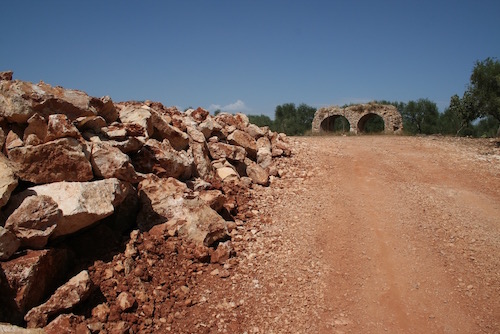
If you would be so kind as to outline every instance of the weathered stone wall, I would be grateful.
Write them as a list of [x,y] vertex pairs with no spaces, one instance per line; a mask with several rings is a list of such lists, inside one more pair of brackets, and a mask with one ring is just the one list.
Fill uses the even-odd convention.
[[350,124],[349,132],[356,134],[363,132],[364,123],[370,116],[375,115],[382,117],[384,124],[384,132],[390,134],[401,134],[403,129],[402,117],[397,108],[391,105],[384,105],[373,103],[349,106],[345,108],[341,108],[337,106],[332,106],[320,108],[315,114],[312,124],[312,132],[315,133],[325,132],[324,122],[331,118],[342,116],[348,120]]

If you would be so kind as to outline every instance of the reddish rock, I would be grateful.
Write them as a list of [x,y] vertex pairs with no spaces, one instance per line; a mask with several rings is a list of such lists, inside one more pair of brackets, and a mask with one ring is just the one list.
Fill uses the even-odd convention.
[[9,131],[6,136],[5,141],[5,148],[7,152],[11,149],[18,147],[22,147],[24,144],[23,140],[21,139],[22,135],[19,135],[18,131],[13,130],[9,130]]
[[269,182],[269,173],[262,167],[258,164],[248,159],[245,161],[246,167],[246,173],[252,180],[255,183],[266,186]]
[[187,149],[189,145],[189,138],[188,134],[175,127],[170,124],[171,120],[170,116],[159,113],[153,110],[151,113],[152,114],[153,126],[155,130],[155,137],[158,137],[162,139],[167,139],[173,148],[178,151]]
[[26,145],[38,145],[44,143],[46,140],[48,128],[47,120],[41,115],[36,113],[27,120],[28,125],[24,132],[23,139]]
[[121,311],[125,312],[129,310],[135,306],[136,305],[136,301],[133,295],[127,292],[121,292],[117,297],[116,302]]
[[87,181],[92,179],[93,175],[91,165],[85,154],[83,145],[73,138],[63,138],[40,145],[36,146],[28,146],[12,148],[8,152],[8,157],[18,165],[17,175],[23,180],[29,181],[37,184],[62,181]]
[[83,332],[78,332],[77,328],[78,324],[80,324],[84,321],[84,317],[75,315],[71,313],[72,314],[62,314],[58,316],[47,325],[43,329],[46,334],[77,333],[75,334],[83,333],[88,333],[87,331]]
[[234,145],[240,146],[244,148],[247,152],[249,157],[253,159],[257,158],[256,157],[257,147],[256,140],[246,132],[239,130],[235,130],[234,132],[230,134],[227,138],[228,142]]
[[208,147],[210,152],[211,157],[215,160],[223,158],[229,159],[237,161],[244,161],[247,154],[246,150],[242,147],[223,143],[219,142],[215,142],[213,143],[208,143]]
[[71,120],[84,116],[98,115],[104,108],[109,108],[109,104],[105,105],[101,100],[90,97],[84,92],[76,90],[65,89],[61,87],[53,87],[42,82],[35,84],[16,80],[14,81],[0,81],[0,88],[0,117],[3,116],[10,122],[21,123],[25,123],[33,114],[38,113],[47,118],[50,114],[64,114]]
[[18,249],[20,245],[20,240],[10,230],[0,226],[0,260],[6,260],[10,258]]
[[92,143],[91,155],[90,159],[93,169],[95,175],[104,178],[115,178],[132,183],[137,183],[139,179],[128,155],[125,154],[119,149],[104,142]]
[[200,191],[200,193],[199,197],[204,201],[214,210],[218,212],[219,211],[223,208],[223,205],[226,199],[226,198],[223,193],[219,190],[218,190],[212,189],[214,190],[204,190]]
[[257,139],[261,137],[265,136],[266,132],[260,127],[254,124],[248,124],[244,131],[254,138]]
[[7,311],[11,322],[15,323],[22,319],[22,317],[28,310],[37,305],[44,299],[48,292],[52,291],[61,278],[65,275],[68,261],[68,257],[66,251],[55,249],[46,249],[44,250],[28,250],[25,255],[10,260],[6,262],[0,262],[1,267],[8,283],[8,288],[0,293],[0,298],[6,304],[12,306]]
[[133,160],[137,170],[142,173],[153,173],[163,177],[172,177],[182,179],[187,179],[191,177],[193,169],[193,158],[188,155],[186,151],[178,151],[173,148],[168,141],[159,142],[154,139],[149,139],[144,145],[139,152],[135,155]]
[[58,288],[50,298],[45,303],[33,308],[26,314],[24,318],[27,323],[28,328],[41,327],[46,326],[49,318],[50,317],[71,309],[78,304],[86,299],[90,295],[92,284],[92,282],[87,271],[85,270],[73,277],[66,283]]
[[214,172],[212,167],[211,162],[209,155],[209,150],[206,142],[202,143],[197,142],[193,140],[190,142],[190,147],[192,151],[195,169],[194,167],[194,175],[201,178],[205,180],[209,180],[213,176],[213,172]]
[[235,255],[235,252],[233,247],[231,241],[225,241],[227,242],[222,242],[218,244],[217,248],[213,251],[211,252],[210,257],[210,262],[212,263],[216,263],[223,264],[231,257]]
[[50,236],[54,231],[58,222],[62,217],[62,212],[55,201],[51,197],[42,195],[42,196],[28,196],[15,211],[10,215],[5,224],[5,227],[14,233],[21,242],[21,246],[36,249],[41,249],[46,245]]
[[110,312],[110,308],[109,307],[106,303],[102,303],[93,308],[91,313],[93,317],[100,321],[101,322],[106,322],[108,318]]
[[152,135],[154,130],[153,125],[153,121],[151,112],[149,107],[145,106],[138,107],[134,106],[124,106],[119,112],[119,117],[122,123],[127,124],[135,124],[143,129],[144,136],[148,138]]
[[14,171],[10,163],[7,158],[0,153],[0,208],[4,206],[8,201],[12,192],[16,188],[18,183],[17,178],[14,173]]
[[164,223],[173,219],[180,225],[178,229],[179,236],[206,246],[211,246],[216,242],[227,237],[227,230],[225,222],[221,216],[207,205],[204,201],[192,194],[184,184],[172,178],[162,179],[152,176],[140,182],[139,187],[139,191],[142,207],[138,217],[138,224],[141,229],[148,229],[157,224]]
[[213,119],[213,117],[209,115],[203,122],[198,125],[198,130],[203,133],[206,139],[210,138],[214,133],[218,133],[222,130],[222,126],[217,122]]
[[94,131],[92,132],[97,133],[101,132],[101,129],[107,126],[106,120],[102,117],[100,116],[84,116],[76,119],[74,123],[80,132],[88,131],[89,130]]
[[78,130],[69,120],[66,115],[62,114],[52,114],[54,115],[49,115],[48,119],[47,130],[47,136],[44,140],[45,142],[52,141],[56,139],[68,137],[78,138],[81,136]]

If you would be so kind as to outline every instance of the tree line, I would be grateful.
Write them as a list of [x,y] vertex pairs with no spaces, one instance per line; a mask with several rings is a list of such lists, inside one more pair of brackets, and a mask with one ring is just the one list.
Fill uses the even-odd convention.
[[[437,134],[461,136],[486,137],[500,136],[500,61],[494,58],[486,58],[485,60],[475,62],[470,81],[461,98],[457,93],[450,98],[450,103],[443,113],[439,112],[436,103],[426,98],[406,102],[381,100],[373,102],[383,104],[390,104],[395,106],[403,117],[403,125],[405,133],[412,135],[419,134]],[[250,122],[260,126],[269,126],[271,130],[285,133],[289,135],[302,135],[310,133],[312,123],[316,109],[304,103],[297,106],[293,103],[285,103],[276,107],[274,120],[265,115],[249,115]],[[383,122],[381,118],[373,117],[365,126],[365,132],[378,132],[383,131]],[[333,130],[341,132],[349,132],[349,126],[346,119],[339,117],[335,122]]]

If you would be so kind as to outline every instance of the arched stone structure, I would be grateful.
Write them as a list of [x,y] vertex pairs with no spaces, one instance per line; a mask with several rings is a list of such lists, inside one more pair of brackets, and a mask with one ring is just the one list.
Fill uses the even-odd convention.
[[373,103],[353,105],[345,108],[341,108],[337,106],[324,107],[319,109],[315,114],[312,124],[312,133],[318,133],[328,131],[326,126],[324,125],[330,122],[332,117],[344,116],[350,122],[350,132],[356,134],[363,132],[364,125],[371,115],[378,115],[384,120],[384,133],[393,134],[401,134],[403,129],[402,117],[397,108],[391,105],[384,105]]

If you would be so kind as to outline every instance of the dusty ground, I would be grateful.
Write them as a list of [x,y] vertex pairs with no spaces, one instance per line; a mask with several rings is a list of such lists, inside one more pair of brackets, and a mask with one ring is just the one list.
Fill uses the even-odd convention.
[[[485,140],[383,136],[291,138],[295,155],[279,161],[282,177],[275,179],[269,188],[257,186],[249,191],[246,217],[236,221],[231,240],[237,255],[224,264],[204,263],[190,247],[184,247],[174,237],[164,241],[145,234],[136,241],[138,255],[127,271],[127,257],[121,253],[106,261],[96,263],[90,270],[94,281],[101,285],[102,298],[94,297],[93,306],[104,301],[112,310],[101,312],[95,307],[92,316],[84,322],[94,332],[107,332],[245,333],[500,333],[500,150],[493,141]],[[135,308],[121,313],[111,301],[123,290],[135,296]]]

